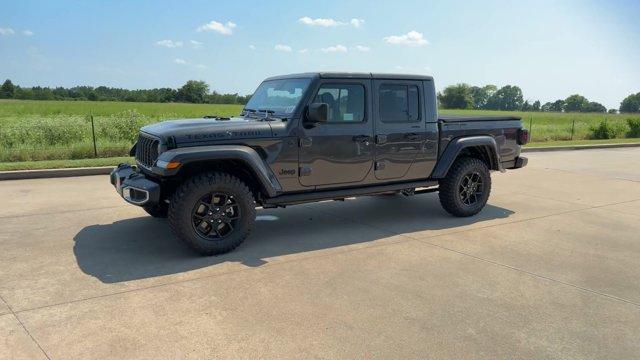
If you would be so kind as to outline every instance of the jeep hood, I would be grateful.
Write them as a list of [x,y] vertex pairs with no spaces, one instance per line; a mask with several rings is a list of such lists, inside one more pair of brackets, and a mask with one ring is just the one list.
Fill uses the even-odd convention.
[[269,122],[256,119],[240,117],[234,117],[227,120],[215,119],[206,119],[202,118],[171,120],[145,126],[141,128],[142,132],[157,136],[165,140],[171,136],[175,139],[176,144],[208,142],[219,140],[227,140],[251,138],[266,138],[272,136],[272,130]]

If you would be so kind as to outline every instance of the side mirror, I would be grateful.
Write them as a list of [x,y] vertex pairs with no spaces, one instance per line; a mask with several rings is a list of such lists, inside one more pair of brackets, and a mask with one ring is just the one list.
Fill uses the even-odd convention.
[[308,110],[307,118],[309,122],[316,123],[323,123],[327,122],[328,118],[328,104],[324,103],[313,103],[309,105]]

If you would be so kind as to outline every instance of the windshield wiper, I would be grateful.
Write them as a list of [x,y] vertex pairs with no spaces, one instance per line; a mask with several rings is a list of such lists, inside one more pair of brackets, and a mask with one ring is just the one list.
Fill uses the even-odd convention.
[[257,112],[260,113],[264,113],[264,117],[261,119],[263,120],[271,121],[276,120],[280,120],[284,121],[288,120],[284,117],[272,116],[273,115],[276,113],[274,110],[266,109],[258,109]]
[[248,108],[244,108],[240,115],[252,118],[258,118],[258,116],[256,116],[257,110],[255,109]]

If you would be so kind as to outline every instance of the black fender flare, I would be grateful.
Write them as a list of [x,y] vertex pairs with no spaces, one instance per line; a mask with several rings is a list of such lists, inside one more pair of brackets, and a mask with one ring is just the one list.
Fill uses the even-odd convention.
[[479,136],[473,136],[456,138],[450,141],[440,157],[432,173],[431,178],[436,179],[440,179],[445,177],[456,159],[463,149],[471,147],[484,147],[488,152],[490,159],[489,169],[494,170],[504,171],[500,162],[498,146],[495,140],[492,136],[484,135]]
[[[256,151],[251,147],[240,145],[214,145],[212,146],[202,146],[186,147],[169,150],[161,153],[157,160],[156,165],[152,168],[152,172],[162,177],[167,177],[175,175],[179,172],[182,167],[188,164],[202,161],[221,160],[235,160],[240,161],[247,165],[254,173],[265,192],[271,197],[275,196],[283,190],[276,177],[271,170]],[[182,165],[176,169],[168,170],[165,165],[170,162],[178,162]]]

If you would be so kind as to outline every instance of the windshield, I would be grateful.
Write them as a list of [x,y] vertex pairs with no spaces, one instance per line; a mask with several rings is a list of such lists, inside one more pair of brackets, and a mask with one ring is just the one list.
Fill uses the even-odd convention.
[[311,79],[283,79],[279,80],[274,80],[264,81],[257,89],[246,105],[244,110],[251,111],[269,111],[280,114],[291,114],[299,103]]

